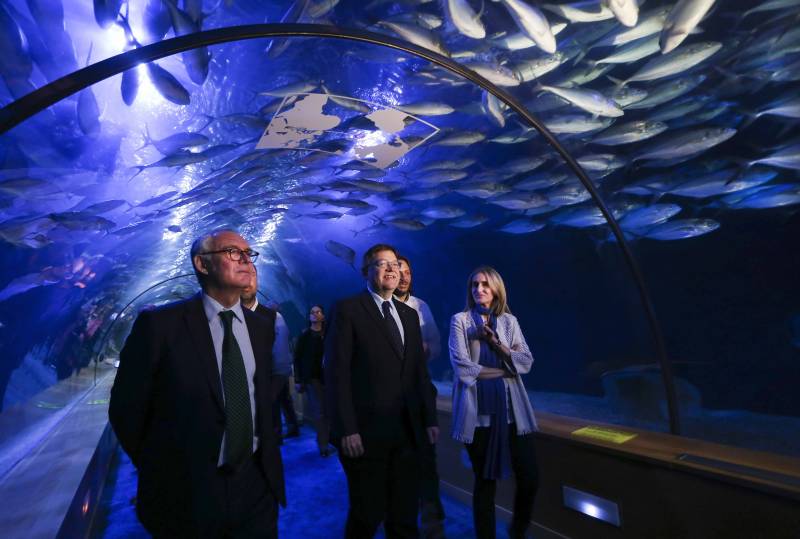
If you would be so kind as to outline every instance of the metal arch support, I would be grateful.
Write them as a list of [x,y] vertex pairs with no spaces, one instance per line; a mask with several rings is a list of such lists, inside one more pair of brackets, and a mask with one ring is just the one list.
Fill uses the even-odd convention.
[[[92,354],[97,362],[97,357],[101,351],[105,349],[105,345],[108,335],[115,324],[125,313],[130,306],[141,297],[148,292],[167,282],[181,278],[188,277],[194,277],[195,273],[187,273],[167,278],[162,280],[150,286],[138,294],[133,298],[122,308],[106,330],[100,340],[97,349],[93,350]],[[267,301],[269,301],[269,297],[260,290],[256,291]]]
[[166,278],[150,286],[135,296],[122,308],[103,334],[102,338],[98,342],[99,346],[91,352],[97,362],[97,357],[101,351],[105,349],[105,344],[109,334],[118,320],[122,318],[125,313],[130,306],[141,297],[148,292],[161,285],[172,280],[194,276],[194,273],[188,273]]
[[680,434],[679,412],[672,370],[667,355],[662,331],[641,271],[619,226],[597,189],[580,166],[546,127],[510,94],[469,69],[447,57],[408,42],[377,33],[313,24],[258,24],[219,28],[182,36],[152,44],[120,54],[84,68],[44,86],[0,109],[0,134],[4,133],[31,116],[69,96],[100,81],[143,63],[200,47],[249,39],[291,37],[310,37],[342,39],[388,47],[425,59],[466,79],[494,95],[536,129],[564,160],[588,191],[610,226],[635,281],[652,333],[666,394],[671,434]]

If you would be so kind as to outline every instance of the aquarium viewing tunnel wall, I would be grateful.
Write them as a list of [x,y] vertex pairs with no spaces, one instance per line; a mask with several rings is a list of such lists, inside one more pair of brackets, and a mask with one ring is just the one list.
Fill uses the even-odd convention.
[[[462,445],[449,438],[453,370],[448,357],[449,318],[464,308],[469,272],[483,263],[497,268],[536,362],[523,379],[541,427],[536,437],[541,482],[534,515],[533,537],[797,537],[800,530],[800,104],[800,4],[795,1],[672,1],[572,3],[297,0],[290,2],[163,0],[96,1],[16,0],[0,2],[0,510],[3,537],[147,536],[141,531],[115,532],[109,491],[129,500],[136,491],[109,480],[125,464],[107,420],[108,394],[125,339],[139,310],[190,297],[199,290],[189,259],[190,243],[203,233],[224,228],[237,229],[258,253],[260,300],[280,310],[295,338],[304,330],[311,304],[326,306],[364,289],[360,257],[373,243],[391,243],[412,262],[414,294],[428,302],[440,332],[442,353],[430,361],[443,435],[438,448],[442,491],[465,508],[471,503],[472,475]],[[507,519],[514,484],[501,486],[498,514]],[[283,446],[286,474],[292,474],[292,445]],[[285,524],[286,537],[311,536]]]

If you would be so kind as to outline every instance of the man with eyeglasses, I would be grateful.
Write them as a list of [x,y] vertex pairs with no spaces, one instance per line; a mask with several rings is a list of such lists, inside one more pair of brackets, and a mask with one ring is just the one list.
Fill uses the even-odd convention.
[[379,244],[372,246],[363,256],[362,273],[366,279],[367,291],[340,301],[335,305],[325,345],[324,377],[331,418],[331,431],[348,482],[349,506],[345,534],[347,538],[372,538],[382,521],[388,538],[417,538],[417,509],[419,496],[418,451],[423,445],[436,443],[438,435],[434,388],[429,378],[417,311],[392,298],[398,284],[400,266],[394,246]]
[[190,299],[140,313],[121,352],[119,369],[111,393],[109,419],[120,443],[138,470],[137,515],[154,538],[189,538],[254,537],[277,538],[278,503],[285,505],[283,474],[279,450],[271,423],[271,370],[274,330],[267,320],[241,307],[240,294],[250,281],[256,254],[238,233],[226,229],[199,237],[192,245],[190,256],[202,292]]

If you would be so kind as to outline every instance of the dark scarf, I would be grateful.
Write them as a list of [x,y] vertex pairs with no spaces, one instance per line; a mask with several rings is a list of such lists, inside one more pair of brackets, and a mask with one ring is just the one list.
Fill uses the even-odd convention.
[[[501,377],[493,379],[477,379],[477,393],[478,415],[491,415],[489,443],[483,473],[484,478],[493,480],[502,479],[510,476],[510,432],[508,422],[505,380]],[[504,368],[501,361],[490,346],[485,340],[480,340],[480,348],[479,365],[495,368]],[[489,327],[496,332],[497,328],[497,318],[489,309],[476,305],[471,311],[471,316],[480,335],[484,325],[482,314],[489,314]]]

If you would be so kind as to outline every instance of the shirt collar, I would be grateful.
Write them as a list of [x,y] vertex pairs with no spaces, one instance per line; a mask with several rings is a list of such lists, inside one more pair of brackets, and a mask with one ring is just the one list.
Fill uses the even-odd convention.
[[252,311],[255,312],[256,308],[260,305],[256,297],[254,300],[254,301],[253,305],[250,307],[248,308]]
[[373,291],[368,283],[367,289],[371,295],[381,311],[382,313],[382,304],[386,301],[390,301],[390,305],[394,308],[394,306],[391,298],[388,300],[384,300],[380,295]]
[[230,310],[234,312],[235,318],[242,322],[244,321],[244,314],[243,314],[241,302],[237,301],[230,309],[226,309],[217,301],[204,292],[202,296],[204,310],[210,324],[210,322],[215,319],[219,319],[219,311]]

